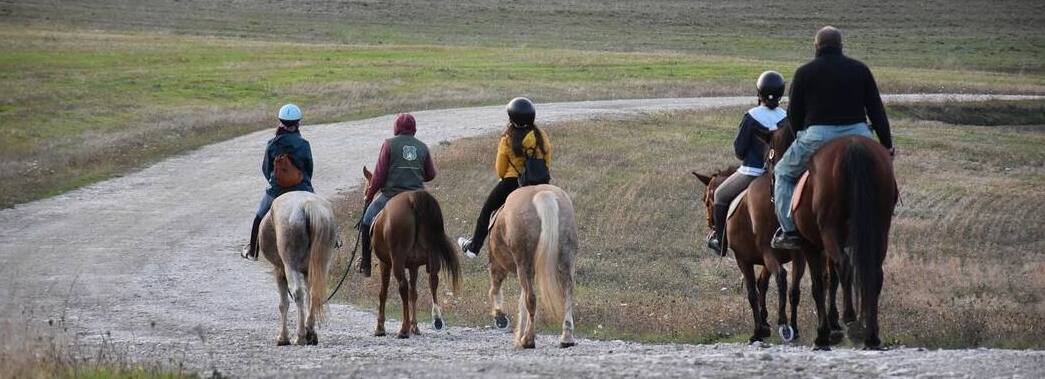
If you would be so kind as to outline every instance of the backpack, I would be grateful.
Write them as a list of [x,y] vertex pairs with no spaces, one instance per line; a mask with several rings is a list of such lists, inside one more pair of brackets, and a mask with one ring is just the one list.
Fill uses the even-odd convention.
[[293,187],[301,183],[304,178],[302,171],[295,167],[291,159],[289,154],[279,154],[274,161],[274,174],[277,185],[282,188],[288,188]]
[[545,160],[541,158],[536,158],[534,149],[529,149],[527,153],[524,165],[524,169],[517,178],[520,187],[525,186],[543,184],[549,184],[551,177]]

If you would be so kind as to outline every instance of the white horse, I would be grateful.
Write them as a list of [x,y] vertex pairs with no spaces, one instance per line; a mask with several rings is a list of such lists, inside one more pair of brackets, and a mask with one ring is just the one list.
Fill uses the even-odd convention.
[[322,197],[306,191],[295,191],[283,194],[275,199],[270,210],[263,219],[259,232],[259,248],[264,257],[273,264],[280,300],[279,310],[281,327],[277,339],[277,346],[290,345],[287,328],[288,295],[292,295],[298,309],[298,345],[318,345],[318,337],[315,331],[316,322],[322,320],[327,287],[328,268],[332,257],[337,235],[337,226],[331,202]]

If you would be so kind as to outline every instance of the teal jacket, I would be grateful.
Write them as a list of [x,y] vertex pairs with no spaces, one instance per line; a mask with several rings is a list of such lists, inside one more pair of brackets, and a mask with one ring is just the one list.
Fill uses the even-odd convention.
[[[302,137],[299,131],[290,132],[280,129],[276,136],[269,140],[267,146],[262,166],[262,173],[270,185],[266,191],[271,197],[277,197],[285,192],[298,191],[314,192],[311,182],[313,171],[313,160],[309,142]],[[276,157],[283,154],[289,154],[292,162],[303,174],[303,181],[294,187],[282,188],[277,185],[274,173],[274,161]]]

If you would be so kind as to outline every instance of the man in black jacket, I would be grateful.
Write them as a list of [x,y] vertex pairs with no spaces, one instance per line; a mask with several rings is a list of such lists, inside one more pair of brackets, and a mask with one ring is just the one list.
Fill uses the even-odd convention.
[[[775,167],[775,184],[774,195],[776,210],[781,226],[772,240],[772,247],[780,249],[798,249],[801,240],[790,214],[790,202],[797,181],[804,170],[810,156],[819,148],[834,139],[849,135],[860,135],[871,138],[871,128],[875,131],[884,147],[894,154],[888,120],[873,75],[865,64],[842,54],[842,36],[839,30],[827,25],[816,33],[814,44],[816,51],[816,58],[796,70],[791,83],[788,112],[791,125],[798,134],[794,142],[783,155]],[[868,117],[872,123],[870,128],[867,123]]]

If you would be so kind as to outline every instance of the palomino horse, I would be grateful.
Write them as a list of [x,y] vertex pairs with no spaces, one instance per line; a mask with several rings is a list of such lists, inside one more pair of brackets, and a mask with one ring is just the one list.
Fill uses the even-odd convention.
[[[460,268],[454,245],[445,232],[443,215],[438,201],[426,191],[420,190],[399,193],[388,201],[384,209],[373,222],[372,245],[376,256],[380,263],[381,288],[379,298],[379,311],[375,336],[385,336],[385,312],[390,276],[394,275],[397,281],[403,308],[402,324],[397,338],[409,338],[410,334],[420,335],[417,320],[417,289],[418,267],[426,266],[432,300],[433,327],[438,330],[444,326],[442,315],[437,296],[440,269],[445,266],[449,271],[453,290],[457,292],[460,286]],[[364,166],[364,176],[368,185],[372,175]],[[409,269],[409,282],[406,274]]]
[[263,219],[259,231],[259,249],[263,256],[272,263],[280,297],[280,330],[276,345],[288,345],[287,314],[289,304],[288,295],[292,295],[298,309],[298,345],[318,345],[318,337],[315,331],[316,322],[322,320],[324,299],[326,299],[328,267],[332,257],[337,236],[337,225],[331,204],[324,198],[309,192],[296,191],[283,194],[273,201],[271,209]]
[[563,320],[560,347],[570,347],[576,344],[573,335],[574,325],[573,314],[574,259],[577,249],[577,236],[572,202],[567,194],[556,186],[544,184],[519,188],[510,194],[491,227],[490,240],[490,264],[491,286],[489,293],[497,326],[503,328],[507,327],[509,321],[502,309],[503,305],[502,282],[509,273],[516,273],[520,283],[519,313],[515,333],[515,346],[522,348],[535,348],[535,317],[538,299],[542,310],[548,312],[556,320]]
[[[825,285],[830,281],[833,288],[837,280],[831,271],[840,273],[844,290],[845,314],[849,337],[855,343],[863,342],[867,349],[880,349],[878,318],[878,300],[884,280],[882,266],[885,260],[892,217],[898,194],[891,158],[887,150],[876,141],[862,136],[845,136],[829,142],[812,155],[807,166],[808,176],[804,185],[796,189],[798,204],[792,204],[792,212],[796,226],[806,241],[803,250],[810,268],[813,294],[817,309],[818,327],[815,345],[817,350],[828,350],[833,341],[831,319],[838,316],[825,311]],[[775,164],[776,159],[794,142],[795,134],[789,124],[774,132],[770,138],[770,163]],[[859,304],[859,317],[854,321],[851,286],[854,280],[857,288],[855,293]]]
[[[779,299],[778,308],[778,332],[782,340],[788,342],[798,339],[798,307],[800,296],[800,285],[805,269],[805,259],[798,251],[778,250],[770,247],[771,237],[779,225],[770,200],[772,191],[770,177],[762,174],[749,185],[747,192],[727,221],[726,234],[737,263],[744,277],[748,300],[753,313],[755,330],[749,342],[761,341],[770,335],[766,298],[770,276],[776,275]],[[709,227],[713,225],[712,219],[714,194],[719,185],[735,171],[734,166],[708,176],[692,172],[707,188],[704,199]],[[791,289],[788,293],[787,272],[782,265],[792,261]],[[791,318],[789,324],[786,309],[789,294],[791,309]],[[763,266],[756,285],[755,265]]]

